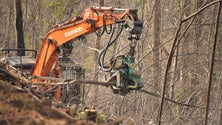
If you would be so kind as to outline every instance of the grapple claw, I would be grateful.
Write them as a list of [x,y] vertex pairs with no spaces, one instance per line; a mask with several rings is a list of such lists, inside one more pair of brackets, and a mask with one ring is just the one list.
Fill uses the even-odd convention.
[[135,74],[128,75],[128,68],[122,68],[120,69],[111,75],[110,79],[106,82],[115,82],[116,84],[115,86],[111,86],[112,91],[113,89],[114,94],[126,95],[128,93],[133,90],[137,90],[142,88],[144,85],[141,80],[139,76]]

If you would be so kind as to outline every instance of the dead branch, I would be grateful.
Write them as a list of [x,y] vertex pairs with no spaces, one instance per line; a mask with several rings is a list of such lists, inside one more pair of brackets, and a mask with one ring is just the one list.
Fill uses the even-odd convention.
[[215,1],[214,1],[201,7],[201,8],[189,16],[183,19],[181,22],[185,22],[192,18],[193,17],[197,15],[207,8],[219,2],[221,2],[221,0],[217,0]]

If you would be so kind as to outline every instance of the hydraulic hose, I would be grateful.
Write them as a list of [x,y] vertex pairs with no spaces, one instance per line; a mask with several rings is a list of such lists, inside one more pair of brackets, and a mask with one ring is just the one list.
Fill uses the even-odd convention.
[[123,25],[121,25],[120,31],[118,33],[116,37],[112,40],[113,36],[115,32],[115,29],[117,28],[113,28],[111,34],[109,41],[105,47],[101,52],[99,55],[98,59],[98,63],[102,70],[106,72],[112,71],[111,70],[111,68],[110,67],[106,67],[104,63],[106,62],[104,61],[105,59],[106,54],[108,49],[112,44],[116,42],[116,41],[119,37],[122,32],[123,28]]
[[110,29],[109,31],[108,31],[106,23],[106,19],[105,18],[107,17],[103,16],[103,28],[101,28],[102,30],[103,31],[99,30],[101,31],[100,34],[98,30],[98,32],[95,32],[97,36],[102,36],[104,33],[105,31],[107,34],[111,34],[111,33],[113,29],[112,24],[109,25]]

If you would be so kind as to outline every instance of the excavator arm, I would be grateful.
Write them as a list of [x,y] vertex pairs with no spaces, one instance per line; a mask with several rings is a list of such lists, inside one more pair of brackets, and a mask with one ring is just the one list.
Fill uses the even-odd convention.
[[32,72],[33,80],[31,80],[36,82],[35,76],[49,76],[50,71],[61,53],[60,47],[65,45],[69,46],[73,40],[81,38],[87,35],[88,34],[96,32],[99,29],[104,26],[105,26],[117,23],[126,23],[125,25],[129,30],[133,37],[137,38],[138,39],[141,33],[140,29],[135,28],[135,24],[137,26],[141,26],[142,25],[140,20],[138,19],[137,14],[137,10],[135,9],[122,9],[110,7],[96,7],[92,6],[94,7],[89,7],[83,11],[82,15],[78,17],[76,17],[62,24],[59,24],[55,26],[50,30],[42,41],[42,45],[40,50],[36,59],[36,62],[34,66],[33,73]]
[[[132,90],[136,90],[142,88],[143,84],[139,76],[133,72],[133,68],[136,43],[142,33],[143,23],[138,18],[136,9],[125,9],[109,7],[96,7],[92,6],[84,10],[81,16],[73,18],[64,23],[55,25],[46,35],[42,40],[42,44],[35,61],[30,57],[28,53],[24,56],[13,56],[11,51],[24,52],[34,52],[35,56],[37,51],[26,49],[0,49],[5,53],[5,57],[0,60],[0,77],[9,82],[15,84],[19,83],[23,87],[29,87],[38,98],[45,97],[49,99],[60,101],[67,105],[79,103],[79,100],[81,95],[81,91],[84,91],[79,84],[91,84],[93,83],[99,85],[110,86],[114,93],[124,95]],[[78,39],[82,39],[87,35],[91,33],[97,33],[97,35],[102,35],[104,31],[110,34],[110,38],[106,45],[99,55],[98,63],[102,70],[110,74],[110,78],[107,78],[105,82],[93,81],[88,81],[84,80],[84,71],[79,65],[75,65],[75,63],[72,59],[68,57],[73,49],[72,42]],[[113,56],[109,61],[104,61],[108,49],[115,42],[122,31],[123,27],[125,27],[129,33],[129,38],[128,36],[130,51],[124,55]],[[120,30],[118,30],[116,34],[115,26],[120,26]],[[122,25],[112,26],[117,23]],[[101,28],[100,32],[95,32],[100,29]],[[115,33],[117,37],[113,37]]]

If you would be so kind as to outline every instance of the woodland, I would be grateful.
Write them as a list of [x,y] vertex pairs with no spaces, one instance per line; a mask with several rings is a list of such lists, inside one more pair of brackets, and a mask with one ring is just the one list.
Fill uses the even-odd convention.
[[[222,125],[222,26],[222,1],[220,0],[0,0],[0,14],[1,18],[0,23],[0,44],[1,48],[26,48],[40,50],[42,39],[53,26],[57,24],[63,23],[74,17],[79,16],[86,7],[91,6],[102,6],[120,8],[137,8],[139,17],[143,22],[143,31],[139,41],[137,42],[134,69],[140,76],[144,86],[140,91],[133,91],[124,96],[118,94],[114,94],[109,87],[105,87],[93,85],[85,85],[86,89],[82,105],[86,105],[99,110],[109,118],[118,119],[123,119],[123,124],[150,125],[154,124],[169,125]],[[75,41],[72,53],[71,58],[84,67],[86,74],[85,79],[103,81],[107,75],[100,70],[97,61],[98,56],[107,43],[109,38],[108,34],[98,37],[93,33],[85,37],[86,41]],[[108,52],[108,58],[114,55],[120,55],[128,52],[128,44],[127,35],[124,31]],[[15,1],[21,4],[21,10],[24,44],[17,43],[16,26]],[[4,56],[0,54],[1,59]]]

